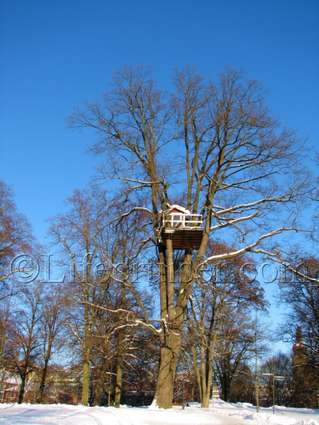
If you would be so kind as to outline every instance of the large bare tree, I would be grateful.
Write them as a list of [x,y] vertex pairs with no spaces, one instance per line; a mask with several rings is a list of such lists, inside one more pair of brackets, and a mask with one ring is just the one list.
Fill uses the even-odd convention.
[[[73,125],[94,129],[99,137],[94,149],[98,153],[107,155],[104,170],[105,175],[119,180],[122,185],[123,196],[134,206],[124,214],[148,214],[150,219],[149,233],[156,244],[160,225],[160,212],[166,210],[168,202],[178,200],[194,214],[201,214],[203,218],[203,232],[199,249],[186,248],[182,251],[181,268],[178,274],[174,268],[176,253],[171,239],[155,245],[159,266],[160,328],[148,326],[160,339],[160,362],[156,393],[157,406],[167,408],[172,406],[174,378],[181,345],[181,338],[187,304],[192,291],[192,285],[201,269],[208,263],[231,259],[247,252],[254,253],[263,252],[274,236],[293,229],[296,225],[294,209],[290,208],[304,183],[297,171],[298,144],[293,133],[284,128],[269,114],[258,83],[247,79],[239,72],[231,70],[222,74],[216,83],[206,80],[189,69],[175,73],[173,94],[159,90],[149,74],[142,68],[126,68],[115,75],[113,88],[105,94],[102,102],[89,104],[85,110],[75,113],[72,119]],[[216,254],[208,252],[209,240],[219,235],[234,242],[235,249]]]

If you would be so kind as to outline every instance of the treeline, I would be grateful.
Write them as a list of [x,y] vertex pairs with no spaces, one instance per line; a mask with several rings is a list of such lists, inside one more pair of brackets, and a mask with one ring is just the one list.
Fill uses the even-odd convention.
[[[127,68],[116,75],[113,86],[100,104],[93,104],[72,116],[72,125],[93,129],[99,137],[92,150],[105,159],[101,171],[101,184],[78,190],[69,198],[67,211],[50,222],[53,276],[47,281],[37,274],[34,279],[28,279],[34,267],[45,268],[42,249],[34,244],[27,221],[16,211],[10,190],[2,183],[0,206],[0,278],[2,282],[1,351],[2,389],[14,374],[20,376],[18,401],[62,401],[118,406],[124,401],[143,404],[153,400],[160,407],[171,407],[173,402],[197,400],[207,408],[214,387],[218,387],[224,400],[243,401],[269,403],[269,384],[263,373],[283,374],[284,381],[276,383],[282,401],[289,404],[314,406],[316,402],[315,388],[318,382],[318,260],[295,248],[293,254],[284,249],[285,235],[306,230],[315,238],[315,229],[305,227],[298,207],[314,200],[315,194],[311,178],[300,166],[300,157],[304,151],[295,134],[283,128],[268,112],[259,85],[235,71],[226,71],[215,84],[187,69],[175,75],[173,93],[162,91],[142,68],[132,70]],[[282,301],[288,303],[292,313],[283,332],[295,344],[292,358],[282,355],[271,357],[261,365],[267,351],[267,331],[256,319],[256,314],[267,309],[263,288],[254,272],[259,258],[266,258],[285,265],[294,278],[281,286]],[[173,237],[164,237],[164,215],[174,203],[182,205],[186,218],[200,217],[200,239],[197,246],[185,233],[177,250]],[[20,253],[33,254],[24,260],[15,257]],[[301,376],[306,377],[301,398]],[[297,326],[302,335],[295,340]]]
[[[135,404],[150,403],[154,397],[159,359],[159,323],[155,320],[159,297],[157,265],[156,259],[140,250],[140,243],[144,238],[145,217],[123,219],[122,206],[103,191],[94,187],[83,192],[77,191],[68,201],[69,211],[53,220],[50,231],[56,251],[53,267],[59,277],[64,276],[64,282],[24,282],[20,271],[14,271],[13,279],[3,280],[1,319],[1,382],[3,395],[10,377],[19,376],[19,393],[14,395],[18,401],[47,402],[67,402],[119,406],[123,400]],[[272,405],[272,381],[262,373],[284,376],[284,381],[276,383],[276,404],[312,407],[317,406],[318,364],[318,285],[297,274],[281,287],[282,297],[293,309],[285,330],[285,336],[290,335],[293,344],[291,354],[279,354],[271,357],[260,365],[257,375],[254,364],[269,352],[268,334],[256,320],[256,311],[266,310],[263,289],[258,281],[250,278],[247,268],[254,264],[251,258],[241,256],[206,269],[202,276],[193,283],[193,290],[185,313],[187,318],[183,328],[182,345],[175,381],[174,401],[178,402],[198,400],[207,405],[212,395],[212,387],[218,388],[221,398],[230,401],[256,402],[256,381],[260,381],[260,405]],[[20,253],[22,248],[36,259],[41,257],[25,240],[18,240],[10,254]],[[301,270],[313,279],[318,275],[319,262],[309,258]],[[209,248],[214,254],[231,249],[222,243],[211,243]],[[24,220],[14,220],[14,208],[9,212],[16,224],[16,233],[23,235]],[[3,257],[3,272],[8,269],[8,261]],[[176,265],[176,270],[182,270],[182,264]],[[15,283],[17,275],[23,280]],[[298,325],[298,336],[293,337]]]

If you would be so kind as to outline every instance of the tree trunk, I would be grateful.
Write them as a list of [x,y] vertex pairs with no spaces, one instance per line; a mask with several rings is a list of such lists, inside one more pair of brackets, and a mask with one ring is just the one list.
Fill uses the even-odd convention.
[[89,349],[87,346],[84,348],[84,352],[82,368],[82,398],[81,400],[82,404],[87,406],[89,403],[89,396],[90,378],[90,374],[89,353]]
[[41,378],[37,400],[38,403],[42,403],[43,399],[44,392],[46,381],[48,365],[48,359],[45,359],[44,367],[43,367],[42,371]]
[[224,376],[221,382],[222,386],[222,399],[225,401],[229,401],[230,383],[228,377]]
[[[119,330],[117,340],[117,354],[116,371],[115,386],[114,399],[114,403],[115,407],[120,407],[120,405],[122,394],[123,369],[124,354],[125,350],[124,351],[123,343],[125,335],[123,330]],[[121,285],[121,307],[124,308],[126,307],[126,289],[125,285]],[[126,273],[129,271],[125,268],[124,272]]]
[[115,388],[114,403],[115,407],[120,407],[121,398],[122,394],[122,382],[123,370],[121,360],[117,361],[116,372]]
[[205,373],[202,377],[203,382],[205,379],[205,383],[202,387],[202,391],[201,406],[203,408],[208,408],[211,395],[212,379],[212,366],[208,361],[206,364]]
[[24,396],[25,391],[26,377],[25,375],[20,375],[21,379],[20,389],[19,390],[18,400],[18,404],[21,404],[23,402]]
[[160,257],[160,299],[161,303],[162,335],[160,339],[161,346],[160,351],[160,360],[155,399],[157,405],[161,408],[168,408],[172,407],[176,366],[176,357],[178,353],[180,344],[180,337],[178,332],[171,330],[175,316],[174,293],[174,274],[173,251],[172,239],[167,239],[165,248],[161,247],[159,255]]
[[90,376],[90,343],[89,339],[90,335],[89,314],[89,308],[85,303],[84,310],[85,308],[84,319],[85,322],[84,327],[85,327],[84,332],[83,350],[82,371],[82,398],[81,400],[82,404],[87,406],[89,404]]
[[49,337],[48,345],[47,348],[44,359],[44,366],[42,370],[40,386],[39,387],[39,391],[38,395],[37,400],[38,403],[42,403],[43,399],[46,382],[48,367],[49,362],[51,357],[52,347],[53,340]]
[[123,370],[123,365],[122,352],[123,348],[122,345],[123,339],[123,335],[121,331],[119,331],[117,339],[117,348],[116,369],[115,383],[114,396],[114,403],[115,407],[120,407],[121,398],[122,394],[122,390]]
[[[171,238],[166,239],[166,246],[161,248],[160,253],[160,287],[161,309],[162,328],[159,371],[156,390],[155,401],[158,407],[163,408],[171,408],[173,403],[174,389],[174,384],[177,360],[180,351],[181,343],[181,332],[184,321],[184,313],[190,289],[189,281],[191,258],[191,253],[186,251],[184,261],[187,267],[183,267],[179,294],[175,304],[175,279],[173,255],[173,243]],[[166,265],[163,266],[163,259]]]
[[196,348],[193,342],[192,348],[193,360],[194,374],[199,393],[199,398],[201,402],[202,399],[202,395],[201,378],[200,371],[197,362],[197,355]]
[[176,370],[177,357],[179,353],[180,349],[180,334],[175,331],[166,336],[166,342],[161,346],[160,355],[160,361],[155,400],[156,398],[156,404],[161,408],[171,408],[173,403],[175,374]]
[[202,398],[201,404],[201,408],[209,408],[210,394],[211,393],[206,391]]
[[216,341],[216,335],[213,335],[212,330],[213,320],[211,320],[211,328],[208,336],[209,342],[208,347],[201,352],[201,376],[203,384],[201,390],[202,397],[201,400],[201,408],[209,408],[209,402],[211,397],[211,393],[213,380],[213,360]]

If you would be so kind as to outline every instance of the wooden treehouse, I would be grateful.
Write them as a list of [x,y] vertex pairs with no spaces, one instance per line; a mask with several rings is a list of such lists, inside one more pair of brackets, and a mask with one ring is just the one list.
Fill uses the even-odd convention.
[[193,249],[198,250],[201,243],[203,231],[203,219],[201,214],[193,214],[188,210],[176,204],[174,205],[168,205],[168,209],[162,212],[161,210],[159,236],[159,243],[165,244],[167,239],[171,239],[173,244],[173,249]]

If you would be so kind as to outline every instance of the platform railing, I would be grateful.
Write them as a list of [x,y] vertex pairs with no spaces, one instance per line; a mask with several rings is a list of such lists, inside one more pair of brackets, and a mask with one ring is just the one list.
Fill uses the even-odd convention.
[[198,214],[190,214],[172,213],[164,214],[162,220],[162,227],[170,229],[181,229],[190,230],[195,229],[197,230],[202,228],[203,224],[203,219],[202,215]]

